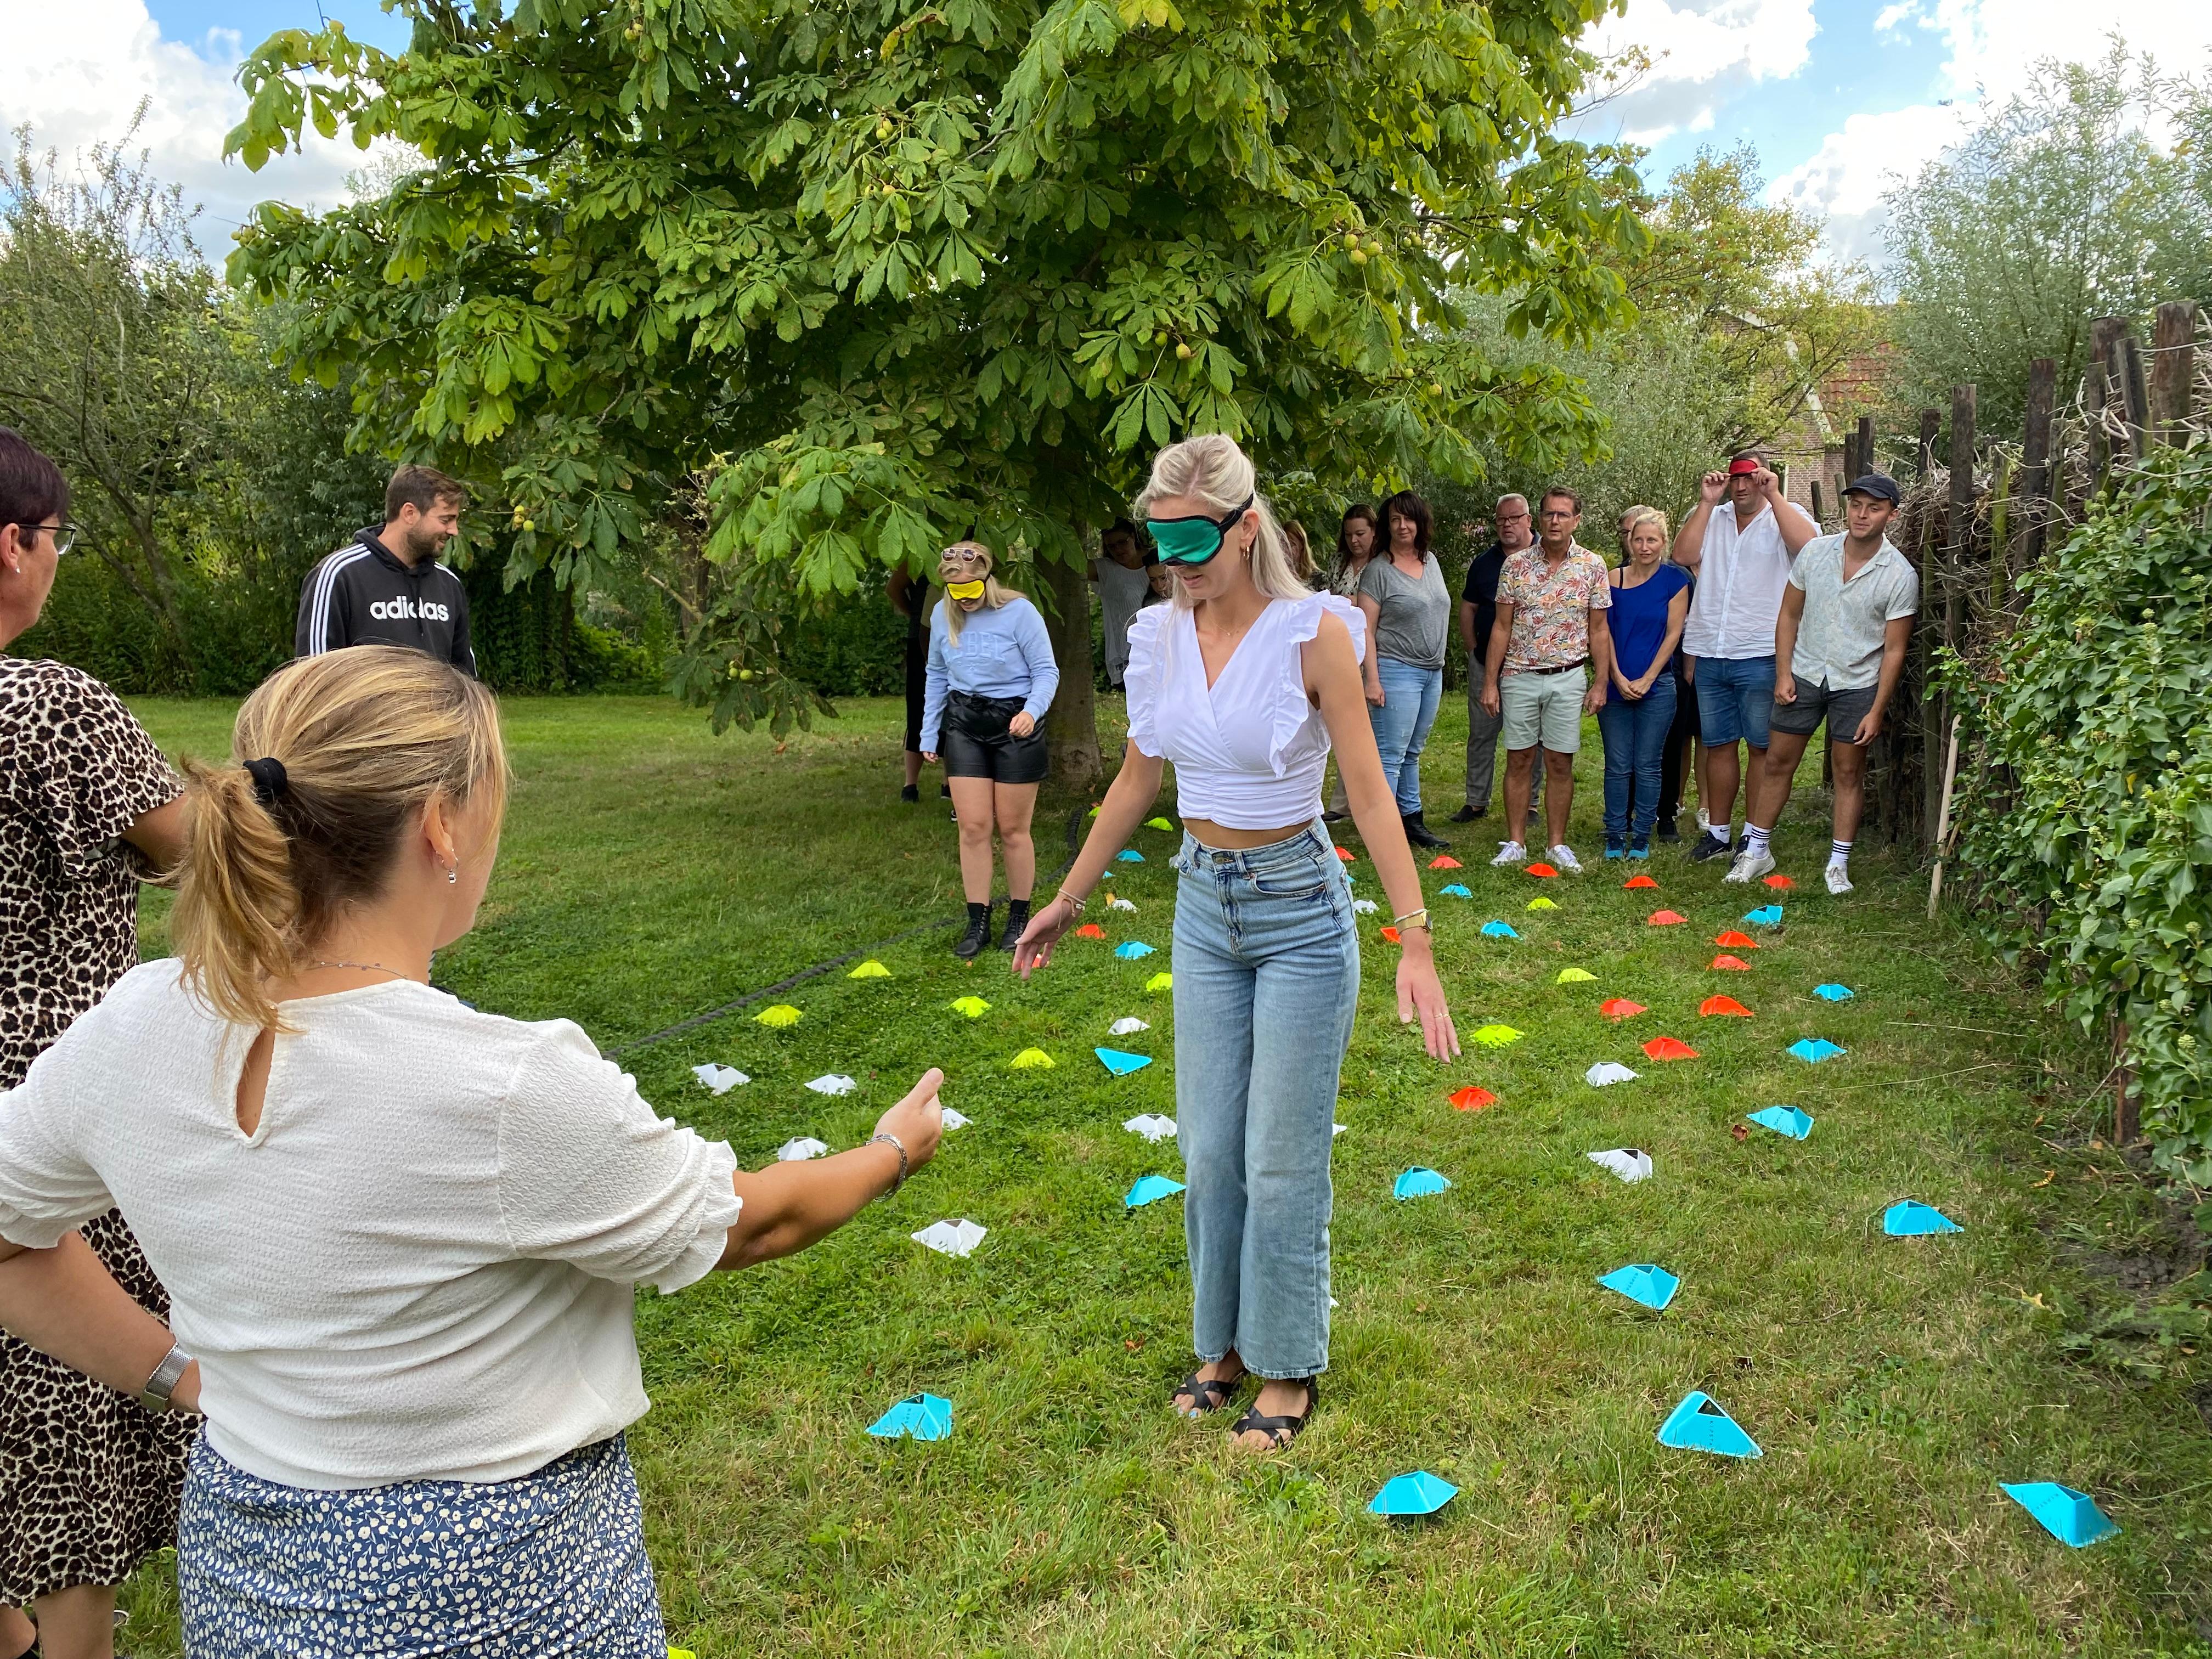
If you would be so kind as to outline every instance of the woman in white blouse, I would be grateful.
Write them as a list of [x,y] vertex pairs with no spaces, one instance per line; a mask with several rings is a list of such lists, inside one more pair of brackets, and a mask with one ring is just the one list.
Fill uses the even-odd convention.
[[1173,955],[1178,1137],[1187,1168],[1186,1225],[1194,1289],[1194,1341],[1200,1366],[1175,1390],[1175,1409],[1194,1419],[1227,1405],[1248,1374],[1261,1384],[1231,1436],[1255,1451],[1285,1447],[1309,1420],[1328,1360],[1329,1161],[1339,1074],[1358,995],[1358,948],[1348,883],[1320,818],[1321,786],[1331,742],[1402,944],[1396,976],[1400,1020],[1419,1018],[1431,1057],[1454,1057],[1459,1048],[1434,964],[1418,877],[1371,732],[1361,680],[1364,618],[1341,599],[1311,592],[1293,578],[1270,505],[1256,494],[1254,465],[1231,438],[1214,434],[1163,450],[1137,504],[1179,589],[1173,604],[1139,613],[1126,677],[1131,738],[1121,768],[1060,893],[1033,919],[1015,955],[1022,974],[1046,962],[1110,861],[1154,805],[1166,761],[1174,761],[1184,823]]
[[[177,1565],[187,1650],[199,1659],[362,1651],[563,1653],[662,1659],[667,1650],[622,1431],[647,1411],[633,1330],[634,1285],[677,1291],[708,1273],[791,1253],[836,1228],[931,1157],[941,1130],[935,1070],[885,1115],[868,1145],[823,1160],[740,1171],[729,1147],[661,1119],[573,1023],[525,1023],[478,1012],[428,986],[430,954],[470,931],[496,855],[507,775],[493,700],[477,682],[416,651],[368,645],[296,661],[271,676],[240,712],[230,766],[187,767],[190,836],[172,927],[181,958],[142,963],[42,1055],[0,1103],[0,1327],[115,1389],[207,1417],[184,1487]],[[71,1229],[113,1206],[124,1211],[173,1299],[167,1328],[127,1297]]]

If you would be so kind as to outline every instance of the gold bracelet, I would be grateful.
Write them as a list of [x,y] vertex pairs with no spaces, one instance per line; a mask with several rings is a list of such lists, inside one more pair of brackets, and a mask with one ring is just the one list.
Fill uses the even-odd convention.
[[1428,909],[1425,907],[1402,916],[1394,917],[1392,925],[1402,929],[1409,926],[1431,931]]

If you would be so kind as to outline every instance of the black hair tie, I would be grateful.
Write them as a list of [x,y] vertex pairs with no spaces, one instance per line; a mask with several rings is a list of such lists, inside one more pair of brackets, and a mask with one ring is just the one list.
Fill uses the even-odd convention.
[[286,769],[282,762],[272,757],[247,760],[243,765],[252,779],[257,798],[264,808],[272,809],[289,793],[289,780]]

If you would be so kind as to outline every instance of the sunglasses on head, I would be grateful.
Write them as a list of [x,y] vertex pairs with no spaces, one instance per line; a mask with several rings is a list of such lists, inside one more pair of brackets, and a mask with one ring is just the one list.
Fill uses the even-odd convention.
[[1219,552],[1227,534],[1253,507],[1254,498],[1249,497],[1243,504],[1218,520],[1200,514],[1164,520],[1147,518],[1146,526],[1153,539],[1160,563],[1195,567],[1208,562]]

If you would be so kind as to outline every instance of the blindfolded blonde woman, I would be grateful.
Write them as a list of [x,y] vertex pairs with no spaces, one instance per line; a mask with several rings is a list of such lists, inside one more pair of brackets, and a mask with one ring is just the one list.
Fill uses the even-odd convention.
[[1060,677],[1042,618],[1027,598],[996,581],[992,551],[979,542],[963,541],[943,550],[938,575],[946,594],[932,617],[921,744],[927,759],[943,757],[958,823],[960,862],[969,926],[953,948],[956,955],[971,960],[989,943],[994,830],[1006,868],[1010,904],[1000,949],[1012,951],[1028,924],[1036,866],[1030,828],[1038,786],[1049,773],[1048,750],[1039,724],[1053,701]]
[[1174,761],[1186,836],[1179,855],[1173,968],[1178,1138],[1187,1169],[1186,1221],[1199,1368],[1174,1391],[1174,1408],[1193,1419],[1230,1404],[1248,1374],[1262,1379],[1252,1406],[1231,1431],[1242,1446],[1261,1451],[1285,1447],[1309,1421],[1328,1356],[1330,1151],[1339,1078],[1359,989],[1359,956],[1349,886],[1320,819],[1322,781],[1333,741],[1355,817],[1403,938],[1396,978],[1400,1020],[1419,1018],[1431,1057],[1456,1055],[1459,1048],[1434,965],[1419,879],[1367,714],[1360,670],[1366,627],[1358,609],[1298,582],[1250,461],[1230,437],[1194,437],[1160,453],[1137,504],[1179,589],[1173,603],[1139,612],[1131,629],[1128,751],[1062,890],[1032,921],[1014,962],[1024,975],[1042,963],[1156,799],[1165,761]]

